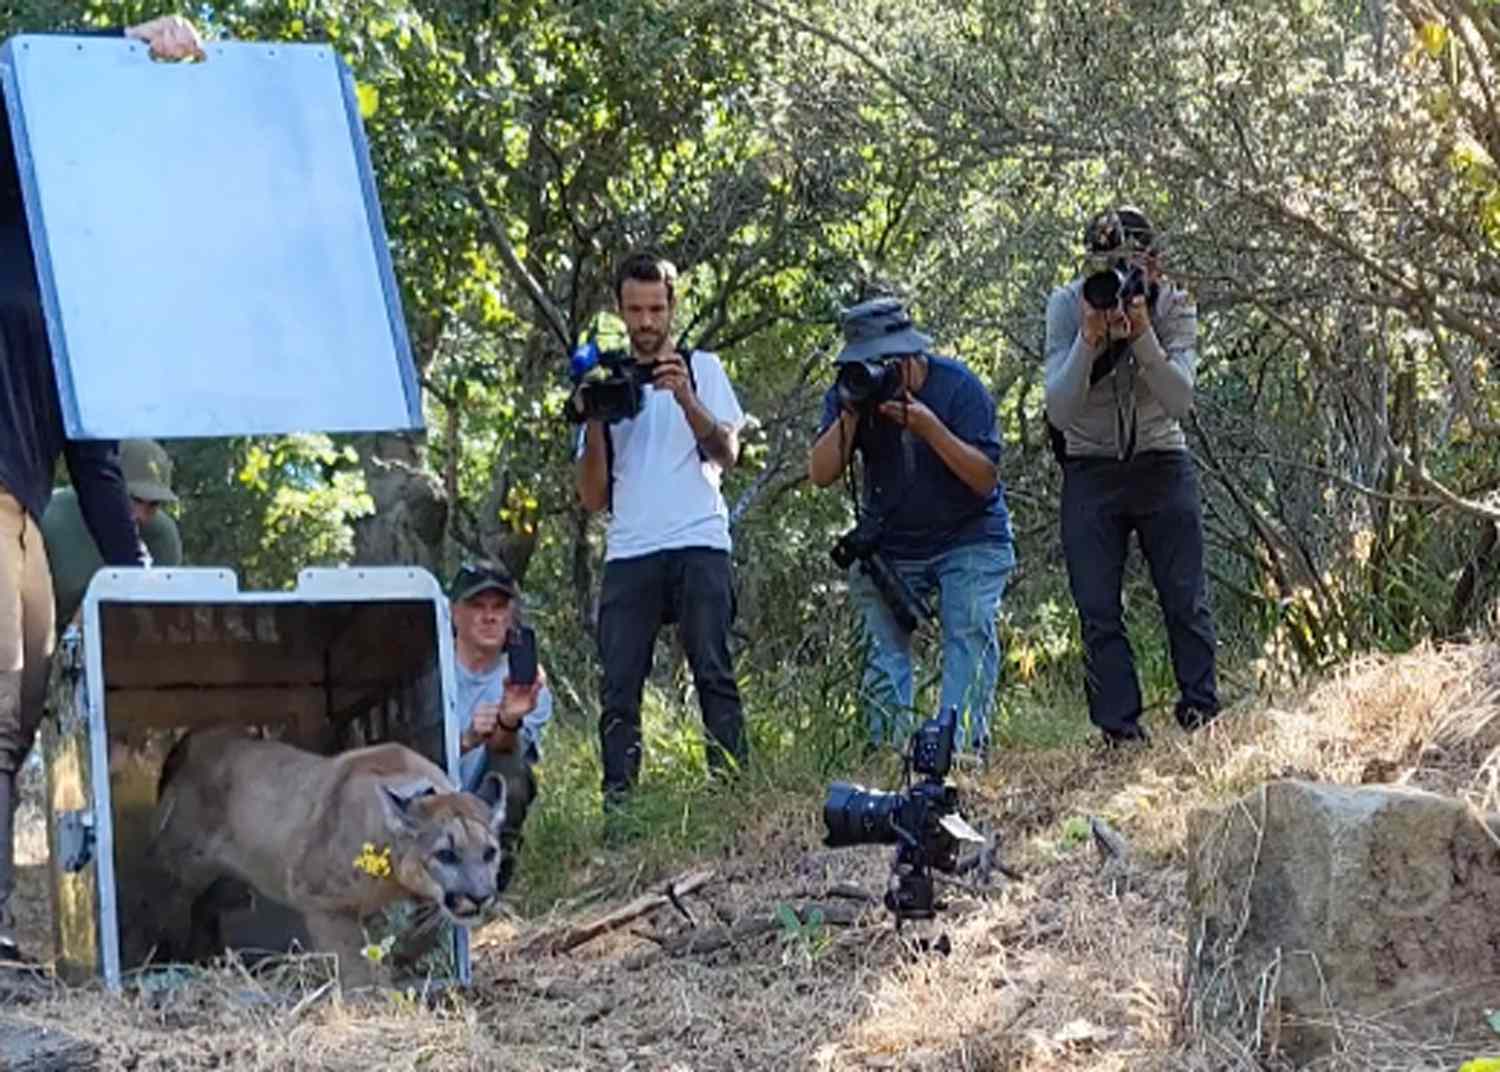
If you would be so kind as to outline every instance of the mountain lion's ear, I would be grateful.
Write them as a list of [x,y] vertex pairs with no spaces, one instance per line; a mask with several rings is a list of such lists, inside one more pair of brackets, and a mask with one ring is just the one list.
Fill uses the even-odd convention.
[[387,827],[392,833],[410,835],[419,827],[409,807],[415,798],[434,794],[436,790],[429,781],[423,781],[395,785],[381,784],[378,789]]

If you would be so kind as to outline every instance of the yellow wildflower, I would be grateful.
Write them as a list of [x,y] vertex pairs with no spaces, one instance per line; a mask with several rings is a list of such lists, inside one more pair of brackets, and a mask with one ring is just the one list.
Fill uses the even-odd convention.
[[353,862],[353,866],[358,870],[377,878],[389,877],[392,870],[389,845],[377,849],[373,843],[365,842],[360,853]]
[[379,965],[389,953],[394,944],[395,935],[385,937],[380,943],[367,943],[361,950],[361,955],[373,964]]

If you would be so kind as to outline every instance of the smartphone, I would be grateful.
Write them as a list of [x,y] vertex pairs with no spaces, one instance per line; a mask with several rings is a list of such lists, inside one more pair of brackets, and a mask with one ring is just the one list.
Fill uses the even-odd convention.
[[512,628],[507,639],[506,650],[508,657],[508,681],[520,685],[530,685],[537,680],[537,662],[535,634],[530,627],[522,625]]

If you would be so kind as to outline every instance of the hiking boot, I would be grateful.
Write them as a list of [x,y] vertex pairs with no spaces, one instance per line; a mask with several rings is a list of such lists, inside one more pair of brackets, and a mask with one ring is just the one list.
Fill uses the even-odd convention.
[[1175,716],[1178,723],[1185,732],[1191,733],[1204,727],[1217,718],[1220,712],[1216,709],[1209,710],[1186,704],[1179,703],[1175,710]]
[[1110,750],[1129,749],[1136,749],[1148,747],[1150,743],[1150,736],[1144,728],[1138,725],[1132,725],[1124,729],[1119,730],[1107,728],[1101,730],[1105,747]]

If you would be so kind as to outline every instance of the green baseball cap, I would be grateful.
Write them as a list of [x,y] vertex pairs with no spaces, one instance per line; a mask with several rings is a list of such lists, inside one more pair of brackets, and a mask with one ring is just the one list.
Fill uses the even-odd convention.
[[129,439],[120,442],[120,465],[131,498],[153,503],[175,503],[179,499],[171,489],[172,461],[163,447],[152,439]]

